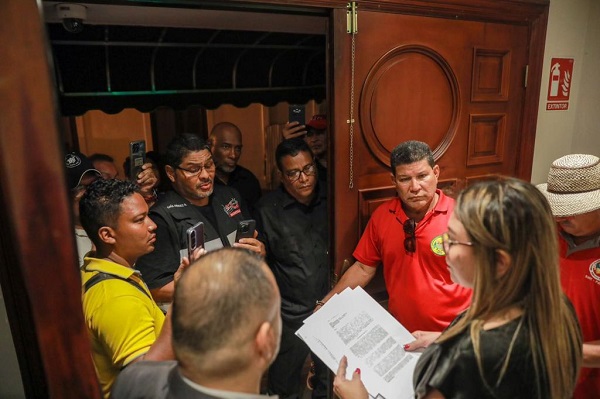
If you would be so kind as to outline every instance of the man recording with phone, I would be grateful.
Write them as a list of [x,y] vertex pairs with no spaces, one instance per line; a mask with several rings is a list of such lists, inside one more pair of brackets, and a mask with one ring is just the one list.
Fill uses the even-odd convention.
[[[150,207],[156,202],[156,195],[154,189],[158,182],[158,176],[154,171],[153,166],[150,162],[146,162],[138,168],[138,173],[129,179],[133,181],[140,187],[140,193],[144,198]],[[103,179],[120,179],[119,174],[113,159],[110,155],[101,153],[96,153],[88,157],[95,169],[101,173]],[[129,176],[129,170],[126,170],[126,176]]]
[[327,135],[328,124],[326,115],[322,114],[318,114],[313,116],[309,122],[305,124],[298,121],[294,121],[290,120],[283,129],[282,134],[284,139],[303,138],[310,148],[315,158],[320,180],[325,182],[327,179],[327,152],[328,148]]
[[164,155],[165,172],[174,190],[166,192],[150,210],[149,216],[157,225],[155,251],[140,258],[136,266],[141,272],[156,302],[171,302],[173,297],[173,277],[182,257],[187,256],[188,243],[187,230],[199,222],[203,222],[204,237],[196,237],[203,241],[205,250],[209,251],[228,246],[242,247],[265,256],[265,246],[254,237],[241,239],[236,243],[235,238],[239,222],[250,218],[239,193],[234,189],[227,186],[214,184],[216,166],[208,144],[198,136],[191,134],[183,134],[176,137],[170,142]]
[[[321,299],[329,290],[330,267],[328,261],[328,231],[327,190],[318,180],[318,172],[315,160],[308,145],[303,139],[285,140],[278,145],[275,156],[281,183],[280,188],[262,197],[258,204],[255,212],[261,236],[265,244],[267,254],[266,259],[275,276],[282,298],[281,308],[283,324],[280,353],[269,370],[268,379],[268,389],[270,394],[277,394],[281,398],[299,397],[301,392],[300,377],[303,366],[309,354],[309,347],[295,335],[295,331],[302,326],[304,319],[312,314],[316,301]],[[313,398],[323,398],[327,396],[327,367],[315,360],[315,378],[311,379]]]

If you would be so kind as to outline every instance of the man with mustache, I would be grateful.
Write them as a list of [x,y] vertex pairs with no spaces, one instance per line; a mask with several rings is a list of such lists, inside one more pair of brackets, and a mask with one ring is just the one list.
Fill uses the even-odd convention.
[[[171,346],[171,329],[170,312],[165,316],[152,299],[149,291],[135,268],[135,263],[139,257],[154,250],[156,226],[148,216],[148,207],[134,182],[99,179],[88,186],[79,203],[81,224],[94,244],[97,251],[88,253],[81,268],[83,289],[82,299],[84,315],[91,343],[93,360],[104,397],[108,398],[114,380],[123,368],[142,359],[153,361],[173,359],[174,355]],[[186,259],[174,274],[176,281],[185,267],[189,264]]]
[[[295,335],[295,331],[302,325],[304,319],[312,313],[316,300],[321,299],[327,292],[329,288],[330,267],[328,261],[328,229],[327,188],[319,184],[316,162],[308,145],[304,140],[297,138],[284,141],[278,145],[275,156],[281,183],[280,188],[264,196],[257,205],[256,212],[259,227],[267,249],[267,262],[274,274],[282,296],[281,309],[283,324],[280,353],[268,371],[268,389],[270,394],[277,394],[281,398],[298,398],[301,392],[300,376],[309,352],[308,347]],[[315,376],[311,381],[314,388],[312,394],[312,398],[323,398],[327,396],[327,367],[315,360]]]
[[305,125],[300,125],[297,121],[285,123],[282,133],[284,139],[303,138],[310,148],[315,158],[319,176],[319,180],[325,184],[327,181],[327,161],[328,147],[327,132],[328,126],[326,114],[318,114],[313,116],[309,122]]
[[209,136],[209,141],[216,166],[215,183],[224,185],[235,188],[240,194],[251,214],[262,193],[260,183],[254,174],[248,169],[238,164],[240,158],[242,154],[242,134],[239,128],[235,124],[228,122],[220,122],[213,127]]
[[391,152],[391,181],[397,191],[397,197],[385,202],[374,211],[353,254],[356,261],[343,275],[331,292],[316,304],[318,308],[336,293],[343,291],[347,287],[366,286],[375,275],[377,267],[383,264],[383,274],[389,298],[388,311],[414,335],[420,334],[415,330],[438,331],[445,329],[454,318],[470,305],[471,291],[452,282],[445,260],[442,238],[454,207],[454,200],[446,196],[437,186],[440,169],[435,163],[431,149],[426,143],[412,140],[401,143]]
[[187,247],[186,230],[200,221],[204,223],[204,248],[209,251],[226,246],[235,246],[244,248],[264,255],[264,245],[255,238],[245,238],[234,244],[238,222],[249,218],[249,214],[243,206],[243,202],[237,190],[221,185],[214,185],[216,167],[208,144],[198,136],[191,134],[183,134],[176,137],[170,142],[164,155],[165,171],[171,183],[173,190],[165,193],[151,209],[149,216],[157,225],[157,238],[155,251],[141,258],[136,267],[141,271],[154,299],[160,303],[171,303],[173,296],[173,278],[181,259],[187,255]]

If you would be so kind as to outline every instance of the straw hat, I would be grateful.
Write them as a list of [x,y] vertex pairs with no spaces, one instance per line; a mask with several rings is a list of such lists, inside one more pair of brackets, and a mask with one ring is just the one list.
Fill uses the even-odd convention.
[[553,215],[559,217],[579,215],[600,209],[600,158],[592,155],[582,154],[572,154],[561,157],[552,163],[548,176],[547,183],[536,186],[547,198],[550,204]]

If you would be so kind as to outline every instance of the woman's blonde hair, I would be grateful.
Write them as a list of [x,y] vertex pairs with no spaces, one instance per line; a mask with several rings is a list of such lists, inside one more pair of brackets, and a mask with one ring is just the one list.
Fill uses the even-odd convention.
[[[550,398],[567,398],[572,396],[582,358],[582,337],[576,317],[563,295],[560,280],[557,232],[549,205],[542,193],[529,183],[513,178],[500,178],[472,185],[459,194],[453,215],[463,224],[473,246],[475,265],[472,304],[463,317],[440,337],[439,342],[447,340],[469,329],[480,371],[483,376],[479,339],[484,322],[492,317],[517,306],[523,310],[523,321],[528,325],[529,338],[537,381],[547,381]],[[510,267],[502,276],[497,277],[498,256],[501,250],[510,256]],[[509,362],[505,362],[499,378],[503,376]],[[537,391],[541,394],[546,391],[539,385]]]

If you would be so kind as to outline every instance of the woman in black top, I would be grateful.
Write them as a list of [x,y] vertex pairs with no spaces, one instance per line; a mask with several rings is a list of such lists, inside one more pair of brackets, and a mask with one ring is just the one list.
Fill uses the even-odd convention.
[[[580,330],[573,310],[561,291],[555,224],[545,197],[532,185],[516,179],[506,179],[482,182],[469,187],[460,194],[443,240],[447,263],[454,282],[473,289],[472,305],[462,314],[425,350],[416,367],[413,380],[416,398],[568,398],[572,395],[582,358],[582,343]],[[357,373],[349,380],[345,379],[346,361],[344,357],[334,383],[334,390],[342,399],[367,398],[367,393]]]

